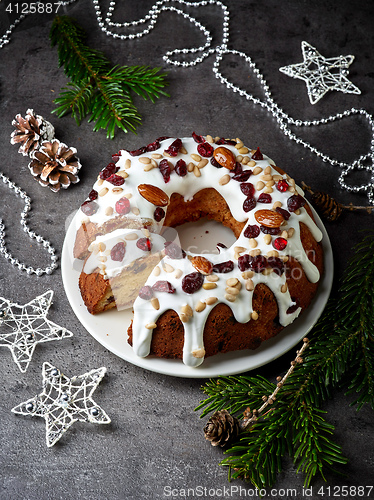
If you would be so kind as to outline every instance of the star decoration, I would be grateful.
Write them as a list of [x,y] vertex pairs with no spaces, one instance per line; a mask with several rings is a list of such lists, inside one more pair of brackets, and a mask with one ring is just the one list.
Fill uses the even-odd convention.
[[44,417],[46,424],[46,442],[48,447],[52,447],[63,435],[75,421],[108,424],[111,420],[102,408],[95,403],[91,396],[107,371],[105,367],[98,368],[79,376],[75,376],[70,379],[46,361],[43,365],[43,392],[15,407],[11,411],[17,414]]
[[300,79],[306,82],[308,94],[311,104],[315,104],[330,90],[336,90],[348,93],[361,94],[361,91],[346,77],[349,73],[348,68],[352,63],[354,59],[354,55],[340,56],[332,58],[325,58],[311,45],[304,41],[302,43],[302,51],[304,60],[302,63],[286,66],[279,68],[280,71],[291,77]]
[[49,341],[58,340],[73,336],[72,332],[50,321],[46,317],[52,303],[53,291],[50,290],[42,295],[37,297],[25,305],[19,305],[11,302],[4,298],[0,297],[0,347],[7,347],[11,350],[13,358],[15,362],[23,373],[25,373],[31,360],[34,351],[37,344]]

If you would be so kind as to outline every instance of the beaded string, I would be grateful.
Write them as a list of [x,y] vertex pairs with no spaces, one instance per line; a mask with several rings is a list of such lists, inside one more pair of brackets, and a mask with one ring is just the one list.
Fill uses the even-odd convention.
[[[229,25],[230,18],[228,9],[222,2],[213,0],[204,0],[197,2],[187,2],[183,0],[158,0],[151,8],[144,18],[129,22],[119,23],[112,23],[112,16],[116,6],[116,0],[111,1],[104,21],[101,10],[99,0],[92,0],[94,6],[99,27],[107,35],[123,40],[138,38],[148,34],[154,28],[161,13],[166,10],[173,11],[189,21],[206,36],[206,43],[200,47],[177,49],[168,52],[163,56],[163,60],[171,65],[185,67],[195,66],[200,63],[211,54],[216,53],[216,57],[213,65],[213,72],[218,80],[229,89],[257,105],[266,109],[276,120],[281,131],[289,138],[309,150],[324,161],[342,169],[338,179],[339,185],[349,192],[366,192],[370,204],[374,203],[374,117],[364,109],[353,108],[318,120],[296,120],[285,113],[274,101],[266,81],[250,57],[246,53],[228,49]],[[325,154],[308,142],[299,137],[291,130],[289,126],[308,127],[322,125],[360,114],[367,121],[371,134],[370,150],[351,163],[342,162]],[[230,54],[243,58],[259,81],[265,96],[264,102],[232,83],[220,73],[219,68],[224,55]],[[222,44],[212,48],[212,38],[210,32],[194,18],[182,10],[169,5],[172,2],[189,7],[203,7],[209,5],[213,5],[221,9],[223,14],[222,33]],[[351,185],[346,182],[346,177],[354,170],[364,170],[370,173],[370,180],[360,185]],[[134,27],[149,22],[148,27],[136,33],[121,34],[115,32],[109,28],[125,28]],[[172,59],[172,56],[179,54],[194,54],[201,52],[199,56],[189,62]],[[369,165],[364,163],[369,161]]]
[[14,191],[15,194],[21,197],[24,201],[24,208],[21,214],[21,218],[20,222],[24,231],[31,239],[35,239],[39,244],[40,242],[50,255],[51,264],[44,268],[35,268],[22,263],[9,252],[5,243],[5,227],[1,218],[0,219],[0,254],[11,263],[13,267],[25,272],[30,275],[35,273],[38,277],[44,274],[51,274],[57,267],[57,260],[56,251],[50,242],[30,229],[27,224],[27,217],[31,207],[31,199],[26,192],[10,180],[7,176],[0,172],[0,178],[4,184],[7,184],[9,189]]

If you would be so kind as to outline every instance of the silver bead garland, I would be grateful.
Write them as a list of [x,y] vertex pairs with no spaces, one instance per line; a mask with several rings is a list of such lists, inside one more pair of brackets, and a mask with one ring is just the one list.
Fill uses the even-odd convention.
[[[341,188],[353,193],[366,192],[370,205],[374,204],[374,117],[364,109],[352,108],[328,117],[310,121],[296,120],[288,115],[274,102],[269,87],[264,78],[250,57],[244,53],[227,48],[229,36],[229,25],[230,19],[228,7],[221,2],[214,0],[204,0],[196,2],[188,2],[184,0],[157,0],[144,17],[135,21],[119,23],[112,22],[112,16],[117,4],[116,0],[111,0],[105,18],[102,13],[99,0],[92,0],[98,24],[101,30],[107,35],[116,39],[125,40],[138,39],[148,34],[154,28],[161,13],[165,11],[173,12],[187,20],[195,27],[202,32],[206,40],[205,44],[199,47],[170,50],[163,56],[163,60],[169,64],[179,67],[188,67],[195,66],[212,54],[216,54],[213,66],[213,72],[216,78],[229,89],[250,101],[254,104],[266,109],[275,118],[280,130],[290,139],[300,144],[325,162],[341,169],[338,181]],[[370,150],[351,163],[342,162],[327,155],[294,133],[290,127],[309,127],[322,125],[343,119],[352,116],[361,116],[366,120],[370,129],[371,137]],[[257,98],[232,83],[220,73],[219,68],[223,57],[229,54],[243,58],[259,81],[265,96],[265,101]],[[212,5],[222,10],[223,17],[222,28],[222,43],[212,48],[213,38],[208,30],[198,21],[188,13],[172,4],[176,4],[181,7],[194,8],[199,8]],[[366,170],[370,175],[369,181],[360,185],[351,185],[346,182],[347,175],[354,170]],[[26,15],[21,15],[9,28],[0,41],[0,48],[9,41],[9,37],[14,28]],[[134,28],[148,23],[146,27],[136,33],[122,34],[115,32],[112,28]],[[197,57],[189,61],[174,59],[180,54],[184,55],[200,53]],[[61,5],[68,5],[76,0],[63,1]]]
[[58,267],[57,260],[56,251],[49,241],[28,228],[27,219],[28,213],[31,208],[31,199],[27,194],[27,193],[14,183],[4,174],[0,172],[0,178],[7,187],[24,200],[24,208],[21,213],[21,217],[20,222],[24,232],[28,235],[30,239],[34,239],[43,246],[50,255],[51,264],[44,268],[35,268],[22,263],[9,252],[5,243],[5,227],[1,218],[0,219],[0,254],[2,254],[4,258],[10,262],[12,266],[17,268],[21,271],[25,271],[29,275],[35,274],[39,277],[45,274],[49,275]]

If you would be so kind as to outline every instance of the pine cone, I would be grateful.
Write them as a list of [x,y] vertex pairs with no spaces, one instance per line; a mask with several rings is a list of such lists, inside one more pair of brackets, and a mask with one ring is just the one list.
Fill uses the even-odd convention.
[[204,431],[205,439],[209,440],[213,446],[217,446],[224,447],[230,445],[235,440],[239,433],[240,429],[239,420],[235,417],[225,410],[221,410],[214,413],[205,426]]
[[71,183],[78,183],[79,179],[76,174],[81,167],[79,160],[76,156],[76,149],[68,147],[55,138],[51,141],[44,141],[41,145],[39,150],[33,152],[31,156],[32,160],[29,164],[30,171],[34,177],[43,187],[48,186],[53,192],[57,192],[62,188],[67,189]]
[[12,123],[12,125],[16,128],[11,135],[11,144],[19,144],[20,146],[18,152],[26,156],[31,155],[34,151],[38,149],[42,141],[46,140],[49,141],[53,139],[55,130],[51,123],[47,122],[41,115],[35,115],[33,109],[27,109],[25,119],[18,113]]

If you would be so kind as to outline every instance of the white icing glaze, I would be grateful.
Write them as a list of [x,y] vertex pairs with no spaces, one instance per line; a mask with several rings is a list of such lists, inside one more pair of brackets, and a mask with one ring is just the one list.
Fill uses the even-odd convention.
[[[205,188],[215,188],[226,201],[234,218],[240,222],[246,222],[245,228],[232,247],[221,250],[220,254],[203,254],[213,264],[229,261],[234,261],[234,269],[228,273],[217,275],[216,288],[210,289],[201,288],[193,294],[186,294],[181,287],[183,276],[196,271],[188,257],[193,257],[187,252],[187,258],[173,259],[166,255],[160,262],[158,276],[152,273],[145,284],[151,287],[158,281],[167,281],[176,289],[175,293],[154,291],[154,295],[158,298],[160,307],[157,311],[149,301],[138,297],[134,303],[133,338],[133,349],[137,355],[143,357],[149,355],[153,329],[148,326],[155,324],[160,315],[171,308],[181,315],[182,306],[189,304],[194,315],[184,323],[184,333],[183,363],[190,366],[199,366],[203,361],[204,350],[203,339],[204,325],[211,310],[218,302],[226,303],[232,310],[237,321],[244,323],[251,319],[253,291],[246,290],[246,281],[237,265],[237,247],[245,248],[240,254],[251,253],[250,240],[243,235],[247,226],[257,224],[254,213],[260,209],[271,209],[276,201],[287,211],[287,199],[294,194],[291,180],[286,174],[282,176],[273,168],[274,162],[264,155],[262,160],[256,160],[255,166],[247,162],[252,159],[251,152],[240,154],[247,159],[242,165],[243,170],[252,170],[256,167],[261,167],[262,171],[246,180],[256,187],[254,197],[257,201],[261,193],[269,189],[263,176],[266,168],[270,171],[267,175],[288,180],[291,189],[281,193],[273,184],[270,194],[272,200],[270,204],[257,203],[256,208],[248,212],[243,211],[243,203],[246,197],[240,189],[241,183],[233,179],[233,172],[225,168],[217,168],[209,162],[199,170],[197,177],[191,170],[184,178],[171,171],[170,181],[166,183],[157,165],[161,159],[167,158],[173,166],[181,159],[196,166],[200,162],[190,155],[198,155],[197,144],[192,137],[181,139],[185,153],[179,152],[177,156],[172,158],[163,153],[174,142],[175,138],[162,141],[158,150],[132,157],[127,151],[122,151],[117,164],[121,174],[124,170],[128,175],[123,183],[121,192],[106,180],[97,180],[93,189],[106,194],[97,197],[98,210],[88,220],[100,226],[117,216],[114,203],[125,194],[129,198],[131,209],[126,218],[153,220],[153,231],[160,231],[163,221],[156,223],[154,219],[155,206],[139,194],[138,187],[141,183],[158,187],[170,197],[174,193],[180,193],[186,201],[192,199],[196,193]],[[306,224],[316,241],[322,240],[322,234],[304,207],[295,212],[291,213],[289,219],[282,224],[281,231],[293,230],[293,235],[287,238],[287,246],[275,255],[282,259],[293,257],[299,261],[309,281],[316,283],[319,279],[319,271],[306,254],[300,239],[300,222]],[[279,321],[282,326],[288,326],[300,313],[300,307],[290,314],[286,311],[294,305],[286,285],[286,276],[273,273],[253,273],[252,284],[265,283],[274,294],[278,304]],[[124,233],[135,231],[122,229],[96,238],[94,244],[105,242],[110,249]],[[234,301],[226,299],[226,281],[231,278],[239,279],[241,288]],[[255,240],[255,250],[265,256],[275,248],[265,241],[263,232]],[[120,264],[108,265],[105,271],[108,277],[119,273],[122,267],[129,264],[130,260],[126,260]],[[86,263],[86,273],[95,267],[95,258],[91,255]],[[164,239],[156,234],[151,234],[157,248],[163,246]],[[144,158],[154,159],[155,168],[148,170],[149,163],[143,163]],[[239,149],[232,145],[224,144],[236,157]],[[227,174],[231,179],[226,185],[219,181]],[[199,303],[207,304],[199,313],[194,309]],[[82,212],[78,225],[87,220],[87,216]],[[138,257],[138,252],[128,252],[129,259]],[[218,301],[208,306],[211,297],[216,297]],[[303,190],[295,186],[297,193],[301,194]],[[270,237],[272,242],[280,235]],[[263,186],[256,185],[263,179]],[[215,149],[218,144],[211,144]]]

